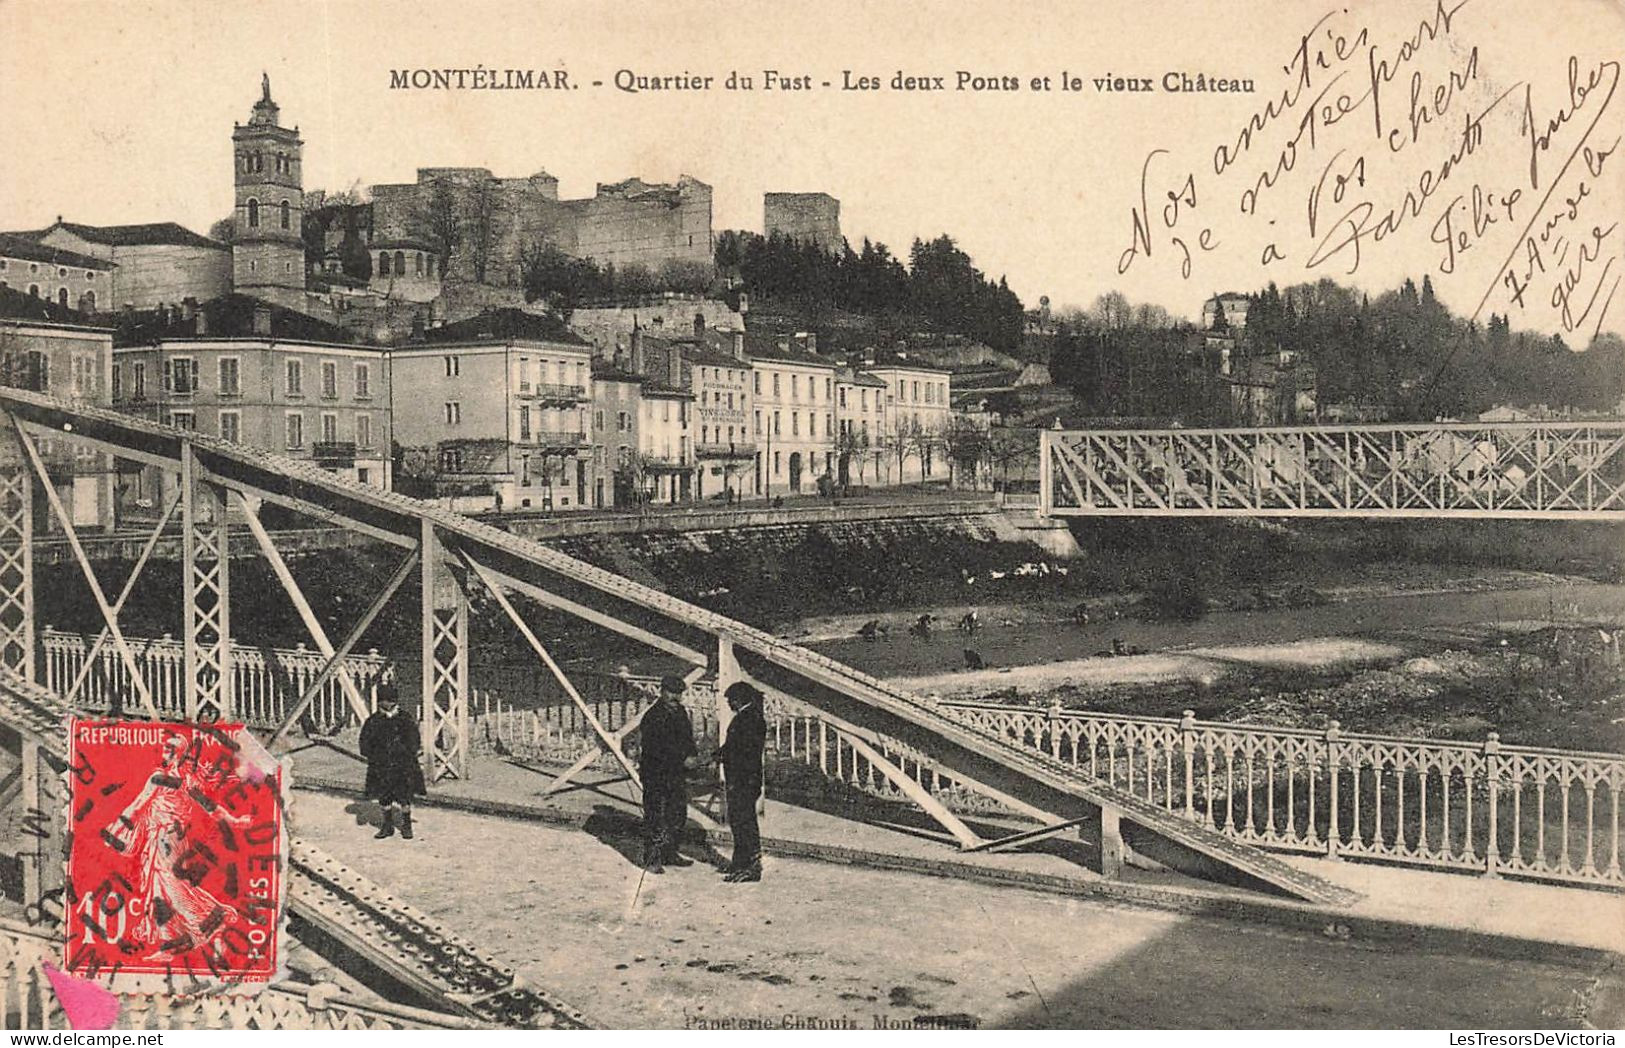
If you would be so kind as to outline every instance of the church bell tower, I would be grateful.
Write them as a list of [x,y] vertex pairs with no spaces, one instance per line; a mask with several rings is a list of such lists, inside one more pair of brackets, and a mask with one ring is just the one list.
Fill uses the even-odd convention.
[[248,124],[234,124],[235,236],[233,246],[233,285],[239,291],[276,289],[305,290],[305,255],[302,237],[303,205],[300,140],[297,127],[289,129],[279,125],[279,108],[272,98],[268,75],[262,75],[262,97],[254,104]]

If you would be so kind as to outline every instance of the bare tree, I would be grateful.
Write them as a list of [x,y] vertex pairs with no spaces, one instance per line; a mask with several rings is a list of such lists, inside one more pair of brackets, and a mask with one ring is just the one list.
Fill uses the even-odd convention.
[[870,442],[866,427],[847,427],[836,433],[835,448],[838,462],[845,464],[849,483],[852,466],[856,465],[858,473],[858,485],[863,485],[865,461],[870,448]]
[[950,487],[956,482],[956,473],[970,472],[973,490],[977,485],[978,466],[986,459],[989,440],[987,430],[973,420],[956,414],[945,423],[938,438],[947,455],[950,469]]
[[996,427],[988,432],[987,453],[991,465],[1000,470],[1004,489],[1008,490],[1012,468],[1019,472],[1027,463],[1036,459],[1038,451],[1038,437],[1034,431],[1004,427]]
[[1110,331],[1120,330],[1129,326],[1132,319],[1133,307],[1125,295],[1117,291],[1111,291],[1098,296],[1089,311],[1091,319],[1099,328]]
[[887,438],[887,448],[895,456],[897,463],[897,484],[902,483],[907,458],[912,454],[919,455],[922,450],[922,434],[920,425],[917,419],[899,416],[893,431]]

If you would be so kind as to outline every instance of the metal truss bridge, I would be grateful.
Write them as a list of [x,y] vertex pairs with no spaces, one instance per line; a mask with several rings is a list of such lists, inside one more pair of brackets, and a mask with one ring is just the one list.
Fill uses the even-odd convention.
[[[554,781],[553,789],[605,754],[635,783],[637,772],[621,747],[638,718],[611,730],[601,723],[511,598],[516,594],[589,625],[617,633],[688,664],[690,680],[706,679],[718,695],[734,680],[751,680],[775,699],[806,711],[870,763],[966,850],[1014,848],[1065,833],[1076,834],[1098,873],[1116,877],[1127,860],[1144,858],[1195,876],[1329,905],[1353,901],[1347,890],[1037,750],[1022,747],[850,667],[741,623],[434,505],[340,480],[312,465],[113,412],[12,389],[0,389],[0,721],[16,748],[17,777],[0,802],[22,811],[61,812],[60,782],[63,719],[70,709],[91,714],[82,686],[98,650],[108,649],[128,673],[131,694],[121,696],[126,716],[162,717],[119,616],[168,524],[178,516],[182,535],[182,709],[186,720],[240,721],[233,663],[233,560],[227,554],[228,523],[244,522],[325,662],[265,741],[275,749],[318,695],[337,680],[358,717],[369,713],[367,701],[341,668],[393,597],[415,582],[421,665],[419,706],[429,782],[467,777],[470,760],[469,630],[471,597],[500,612],[589,724],[598,747]],[[290,896],[293,917],[364,958],[395,981],[468,1017],[512,1024],[579,1025],[580,1016],[538,991],[523,987],[490,958],[346,869],[295,841]],[[65,442],[175,474],[174,494],[117,594],[103,590],[41,454]],[[367,535],[401,551],[388,579],[342,636],[329,636],[259,515],[268,504]],[[83,673],[62,695],[39,686],[32,547],[40,497],[57,521],[99,611],[99,628]],[[1036,823],[1033,830],[984,840],[917,780],[919,765]],[[22,846],[24,897],[39,898],[62,873],[45,840]],[[899,752],[914,756],[916,776],[897,765]]]
[[1586,422],[1521,422],[1293,427],[1289,428],[1041,431],[1040,514],[1058,516],[1232,516],[1625,520],[1625,420]]

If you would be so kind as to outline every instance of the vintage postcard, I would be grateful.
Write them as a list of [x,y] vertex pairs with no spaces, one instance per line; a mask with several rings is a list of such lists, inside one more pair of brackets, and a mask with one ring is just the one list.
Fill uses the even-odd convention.
[[1616,0],[1130,0],[740,2],[0,0],[0,1028],[10,1031],[483,1030],[1382,1030],[1454,1044],[1607,1045],[1625,1023],[1625,657],[1625,8]]

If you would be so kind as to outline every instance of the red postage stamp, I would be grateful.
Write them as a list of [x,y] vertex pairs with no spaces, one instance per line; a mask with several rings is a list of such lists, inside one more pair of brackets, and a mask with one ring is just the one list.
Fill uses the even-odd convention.
[[74,974],[96,978],[117,991],[175,993],[254,992],[277,977],[283,916],[286,772],[241,725],[205,725],[107,720],[72,721],[69,781],[65,968]]

